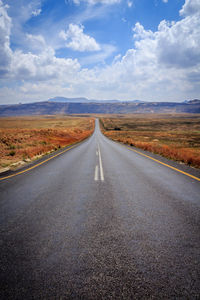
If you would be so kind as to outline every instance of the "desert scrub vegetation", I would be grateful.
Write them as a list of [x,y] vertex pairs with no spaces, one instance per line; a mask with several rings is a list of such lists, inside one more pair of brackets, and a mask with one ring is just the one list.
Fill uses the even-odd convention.
[[23,162],[29,161],[42,155],[74,143],[81,141],[91,135],[94,129],[94,119],[90,117],[57,116],[37,116],[35,117],[16,117],[0,118],[0,168],[16,166],[18,162],[22,163]]
[[151,152],[156,153],[171,159],[185,163],[192,166],[200,168],[200,114],[175,114],[171,115],[151,114],[142,115],[129,115],[127,116],[123,115],[117,116],[101,117],[101,122],[100,122],[102,130],[106,136],[116,141],[140,148]]

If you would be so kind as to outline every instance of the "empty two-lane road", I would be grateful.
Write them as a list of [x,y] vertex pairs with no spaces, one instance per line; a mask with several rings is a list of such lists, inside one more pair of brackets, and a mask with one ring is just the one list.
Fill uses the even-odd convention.
[[91,138],[76,147],[29,171],[0,181],[0,299],[196,299],[200,297],[200,182],[195,179],[145,157],[109,140],[102,135],[97,120],[95,131]]

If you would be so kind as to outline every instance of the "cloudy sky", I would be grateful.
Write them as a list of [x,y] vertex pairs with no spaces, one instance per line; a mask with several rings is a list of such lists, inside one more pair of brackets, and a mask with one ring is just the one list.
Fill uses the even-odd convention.
[[92,99],[116,99],[125,100],[138,99],[148,101],[181,101],[188,99],[200,98],[200,0],[56,0],[0,0],[0,104],[8,104],[21,102],[42,101],[56,96],[73,97],[83,96]]

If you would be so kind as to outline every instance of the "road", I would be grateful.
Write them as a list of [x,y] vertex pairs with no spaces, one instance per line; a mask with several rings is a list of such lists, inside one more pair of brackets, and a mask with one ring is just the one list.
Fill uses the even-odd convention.
[[91,138],[63,154],[25,173],[0,181],[0,268],[0,299],[198,299],[200,295],[200,182],[197,180],[141,155],[105,138],[100,131],[96,120],[96,129]]

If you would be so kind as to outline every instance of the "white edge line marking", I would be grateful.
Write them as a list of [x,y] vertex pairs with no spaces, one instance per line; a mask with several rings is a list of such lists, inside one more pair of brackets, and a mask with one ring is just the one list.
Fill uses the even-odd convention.
[[102,162],[100,150],[99,146],[98,145],[99,159],[100,173],[101,181],[104,181],[104,176]]
[[98,181],[98,165],[96,165],[95,169],[95,173],[94,180],[97,181]]

